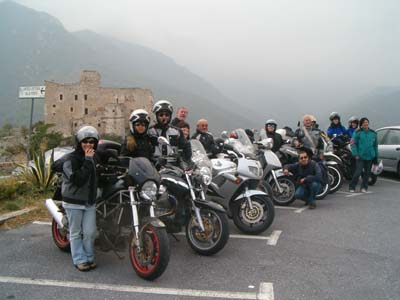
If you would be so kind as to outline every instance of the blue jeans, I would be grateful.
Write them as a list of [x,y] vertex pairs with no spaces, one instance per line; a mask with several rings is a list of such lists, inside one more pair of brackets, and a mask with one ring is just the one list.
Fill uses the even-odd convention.
[[365,160],[360,159],[356,160],[356,167],[355,172],[349,185],[349,189],[351,189],[355,190],[356,186],[357,186],[360,175],[362,174],[362,188],[367,189],[368,189],[368,183],[371,171],[372,164],[372,160]]
[[314,182],[303,185],[298,186],[295,193],[295,198],[305,200],[307,204],[315,203],[317,193],[320,191],[321,185],[319,182],[314,181]]
[[91,206],[84,209],[77,209],[65,208],[69,224],[70,241],[71,249],[72,260],[75,265],[94,261],[94,242],[96,235],[96,211],[95,206]]

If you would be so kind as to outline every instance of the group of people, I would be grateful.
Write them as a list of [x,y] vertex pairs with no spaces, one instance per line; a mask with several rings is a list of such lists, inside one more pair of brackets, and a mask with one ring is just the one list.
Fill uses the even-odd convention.
[[[82,126],[75,135],[76,146],[74,151],[63,164],[62,187],[62,205],[66,212],[69,224],[71,252],[73,262],[78,271],[88,271],[96,268],[94,252],[94,241],[96,233],[96,219],[95,202],[97,195],[96,160],[95,152],[99,141],[99,134],[93,126]],[[121,148],[121,155],[133,157],[145,157],[157,164],[157,158],[170,154],[157,147],[159,136],[167,139],[170,145],[165,151],[180,151],[183,160],[190,162],[192,153],[190,143],[190,125],[185,121],[189,110],[185,107],[179,107],[173,120],[173,106],[168,100],[160,100],[154,104],[152,111],[154,115],[154,125],[150,126],[150,115],[146,110],[140,109],[134,110],[130,116],[130,131]],[[296,193],[296,198],[305,199],[310,208],[315,208],[315,196],[320,187],[322,175],[318,164],[312,160],[313,156],[323,160],[323,144],[321,140],[321,131],[311,115],[304,115],[303,120],[303,125],[296,130],[294,143],[295,147],[300,147],[298,163],[285,166],[284,173],[292,172],[299,183]],[[337,113],[331,115],[331,125],[328,129],[328,135],[349,135],[353,141],[352,150],[357,162],[356,172],[350,184],[350,191],[354,192],[359,177],[364,169],[361,191],[367,191],[369,172],[373,160],[377,159],[377,150],[376,133],[369,128],[369,122],[367,118],[362,118],[359,123],[359,128],[357,118],[351,119],[351,126],[346,130],[340,123],[340,117]],[[196,131],[191,137],[200,141],[208,153],[214,155],[219,151],[212,135],[208,130],[208,121],[204,119],[199,119],[196,125]],[[277,121],[270,119],[265,124],[266,136],[273,139],[273,151],[278,151],[283,143],[282,137],[277,131]]]

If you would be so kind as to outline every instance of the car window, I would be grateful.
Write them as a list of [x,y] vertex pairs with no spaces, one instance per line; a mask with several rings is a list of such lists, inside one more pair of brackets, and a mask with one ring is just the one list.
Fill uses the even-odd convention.
[[385,139],[384,144],[387,145],[400,145],[400,130],[398,130],[390,129]]
[[378,144],[384,144],[384,139],[388,131],[388,129],[385,129],[377,131],[377,136]]

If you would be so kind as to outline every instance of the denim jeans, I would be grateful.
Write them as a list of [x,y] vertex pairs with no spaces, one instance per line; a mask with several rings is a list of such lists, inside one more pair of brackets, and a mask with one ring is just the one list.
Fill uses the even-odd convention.
[[95,206],[91,206],[84,209],[77,209],[65,208],[69,224],[71,252],[73,263],[76,265],[83,263],[94,261],[94,242],[96,235],[96,211]]
[[314,181],[314,182],[303,185],[298,186],[295,193],[295,198],[305,200],[307,204],[315,203],[317,193],[320,191],[321,185],[319,182]]
[[360,175],[362,174],[362,188],[367,189],[368,189],[368,183],[371,171],[372,164],[372,160],[363,160],[360,159],[356,160],[356,167],[355,172],[349,185],[349,189],[351,189],[355,190],[356,186],[357,186]]

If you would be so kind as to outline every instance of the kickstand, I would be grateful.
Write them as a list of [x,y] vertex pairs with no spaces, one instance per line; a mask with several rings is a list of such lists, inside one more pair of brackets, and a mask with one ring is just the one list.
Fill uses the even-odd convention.
[[117,251],[113,244],[109,239],[107,235],[104,232],[102,233],[106,241],[114,253],[118,258],[122,260],[123,258],[124,260],[124,256],[121,256]]
[[170,233],[174,239],[178,242],[180,242],[180,240],[178,238],[174,233]]

